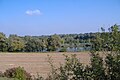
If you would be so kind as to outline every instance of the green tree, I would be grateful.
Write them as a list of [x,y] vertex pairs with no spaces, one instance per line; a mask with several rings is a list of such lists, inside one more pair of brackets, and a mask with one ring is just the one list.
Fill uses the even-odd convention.
[[48,51],[56,51],[59,47],[60,49],[62,41],[60,37],[61,36],[59,36],[55,34],[55,35],[50,36],[47,40],[48,43],[47,48]]
[[38,48],[35,48],[39,45],[37,41],[34,40],[36,39],[30,38],[29,38],[26,43],[25,46],[25,51],[28,52],[37,52],[38,50]]
[[15,35],[10,35],[9,38],[9,47],[8,51],[13,52],[19,52],[24,50],[24,46],[25,46],[24,42],[19,36]]
[[29,37],[26,42],[25,45],[25,51],[28,52],[43,52],[41,51],[45,50],[47,44],[45,39],[37,38]]
[[[118,25],[114,24],[116,25],[114,25],[109,28],[109,32],[102,32],[101,35],[97,36],[95,44],[97,45],[94,45],[98,47],[95,49],[95,54],[96,52],[96,51],[100,51],[102,54],[106,55],[104,61],[105,59],[104,63],[105,62],[103,66],[105,67],[105,71],[107,80],[119,80],[120,78],[120,43],[119,45],[120,41],[120,33],[118,27]],[[102,68],[102,66],[100,70],[104,69]],[[98,58],[95,59],[99,60]],[[94,68],[96,69],[99,67]],[[94,58],[93,56],[92,58]],[[102,65],[101,63],[100,65]]]
[[109,32],[105,32],[105,30],[102,30],[102,33],[97,33],[96,35],[96,39],[94,39],[93,44],[93,49],[97,51],[102,51],[100,50],[104,51],[102,50],[107,51],[115,51],[119,50],[120,52],[120,34],[119,30],[118,25],[114,24],[116,25],[111,26],[108,30],[109,30]]
[[8,40],[5,35],[4,33],[0,33],[0,51],[3,52],[7,51],[8,47]]

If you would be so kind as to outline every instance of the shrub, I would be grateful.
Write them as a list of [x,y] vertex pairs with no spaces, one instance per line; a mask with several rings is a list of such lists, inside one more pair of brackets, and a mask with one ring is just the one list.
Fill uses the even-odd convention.
[[19,67],[15,67],[13,68],[7,69],[4,73],[5,77],[12,78],[16,78],[20,80],[32,80],[32,78],[30,74],[30,73],[27,72],[23,69],[25,68]]
[[[87,72],[88,71],[89,71],[87,75],[85,71],[85,74],[86,76],[91,76],[89,77],[91,80],[106,80],[105,68],[104,67],[103,59],[104,58],[100,57],[99,53],[91,53],[91,61],[90,66],[89,66],[85,68]],[[87,78],[88,80],[88,77],[86,77]],[[90,75],[88,75],[88,74],[89,74]]]
[[33,76],[33,80],[44,80],[44,78],[43,77],[38,74],[40,73],[37,73],[37,76]]
[[51,57],[49,57],[49,62],[51,66],[51,70],[50,74],[47,79],[48,80],[76,80],[83,79],[84,75],[83,76],[84,72],[83,71],[84,69],[82,65],[79,60],[79,59],[76,58],[76,55],[71,55],[71,57],[70,57],[66,55],[64,55],[65,57],[65,64],[63,65],[61,64],[59,68],[57,68],[52,64]]

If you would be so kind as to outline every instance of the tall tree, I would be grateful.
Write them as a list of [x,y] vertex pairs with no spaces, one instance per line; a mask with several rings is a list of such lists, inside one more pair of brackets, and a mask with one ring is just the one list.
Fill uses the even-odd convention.
[[9,38],[9,47],[8,51],[12,52],[16,52],[23,51],[25,44],[24,46],[24,42],[19,36],[15,35],[10,35]]
[[0,33],[0,51],[3,52],[7,51],[8,47],[8,41],[4,33]]
[[47,40],[48,44],[47,49],[49,51],[55,51],[59,48],[61,47],[62,41],[60,37],[61,36],[59,36],[55,34],[55,35],[50,36]]

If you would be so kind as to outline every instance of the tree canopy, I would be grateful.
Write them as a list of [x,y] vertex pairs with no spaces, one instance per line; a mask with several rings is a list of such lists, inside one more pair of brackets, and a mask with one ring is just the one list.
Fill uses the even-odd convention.
[[77,34],[58,34],[42,36],[19,36],[16,34],[12,34],[7,38],[4,33],[0,33],[0,51],[3,52],[39,52],[56,51],[71,51],[75,52],[80,51],[89,51],[94,49],[99,51],[99,50],[103,49],[102,48],[107,50],[111,50],[111,48],[114,50],[116,49],[111,46],[120,46],[120,35],[119,26],[116,24],[112,26],[106,32],[104,28],[101,28],[102,32],[91,33]]

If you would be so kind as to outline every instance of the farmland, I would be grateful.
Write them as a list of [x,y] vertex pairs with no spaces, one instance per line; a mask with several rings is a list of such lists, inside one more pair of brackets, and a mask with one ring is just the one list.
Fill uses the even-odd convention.
[[48,53],[0,53],[0,70],[3,72],[7,69],[9,68],[21,66],[22,68],[23,66],[25,70],[33,75],[36,75],[38,73],[42,76],[47,76],[47,74],[48,74],[50,70],[50,66],[48,62],[48,56],[46,55],[50,55],[51,56],[53,60],[53,64],[56,66],[59,66],[60,63],[64,63],[64,58],[66,58],[62,55],[64,54],[68,55],[72,54],[76,54],[78,58],[80,58],[81,63],[85,64],[89,64],[90,58],[89,54],[88,53],[90,52],[73,52],[75,53],[70,52],[62,53],[55,52],[51,53],[52,52]]

